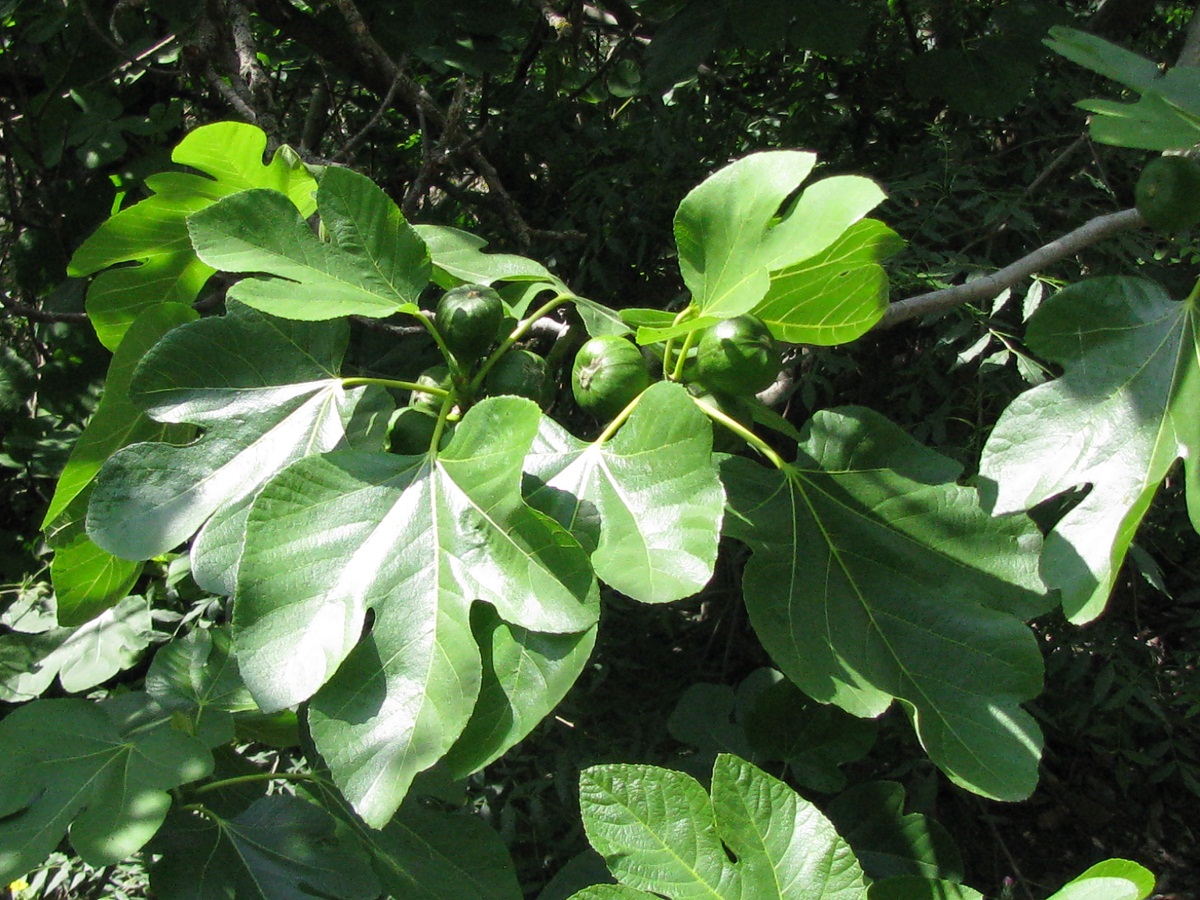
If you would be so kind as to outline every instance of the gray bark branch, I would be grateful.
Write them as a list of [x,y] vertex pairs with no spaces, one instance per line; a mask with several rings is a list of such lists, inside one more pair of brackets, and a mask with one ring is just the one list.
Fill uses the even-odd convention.
[[993,299],[1005,290],[1047,267],[1113,235],[1146,224],[1135,208],[1093,218],[1081,226],[997,271],[960,285],[916,296],[892,303],[876,328],[885,329],[917,317],[946,312],[964,303],[981,302]]

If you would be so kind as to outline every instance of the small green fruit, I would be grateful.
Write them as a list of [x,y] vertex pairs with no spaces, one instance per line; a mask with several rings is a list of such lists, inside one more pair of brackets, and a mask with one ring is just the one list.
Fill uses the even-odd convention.
[[[450,372],[447,366],[439,364],[427,369],[419,375],[415,382],[418,386],[437,388],[446,391],[452,390],[452,381]],[[409,406],[437,416],[440,411],[443,403],[443,397],[437,394],[422,390],[414,390],[410,395]]]
[[484,391],[488,396],[513,395],[528,398],[542,406],[548,405],[550,399],[549,390],[551,386],[546,361],[540,356],[525,349],[514,349],[504,354],[489,371],[484,382]]
[[1173,233],[1200,223],[1200,161],[1184,156],[1162,156],[1153,160],[1145,166],[1135,187],[1136,207],[1148,224],[1156,230]]
[[572,371],[572,391],[577,404],[583,409],[605,419],[612,418],[649,386],[650,378],[641,350],[626,338],[614,335],[605,335],[592,338],[581,347],[576,356]]
[[447,347],[459,363],[466,366],[485,354],[497,338],[504,318],[504,307],[499,295],[493,288],[483,285],[461,285],[445,293],[437,305],[435,312],[437,328]]
[[429,449],[437,421],[437,416],[415,407],[408,407],[400,410],[393,418],[389,434],[389,451],[401,455],[418,455],[426,453]]
[[710,389],[736,396],[758,393],[773,383],[781,368],[781,358],[778,346],[766,325],[754,315],[743,315],[722,321],[703,332],[697,345],[696,370],[698,379]]

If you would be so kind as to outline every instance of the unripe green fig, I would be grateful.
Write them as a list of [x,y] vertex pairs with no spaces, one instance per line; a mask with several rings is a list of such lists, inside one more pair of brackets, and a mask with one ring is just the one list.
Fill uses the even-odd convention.
[[642,353],[637,346],[624,337],[613,335],[604,335],[591,338],[578,350],[572,370],[572,389],[575,400],[581,408],[601,418],[612,418],[649,386],[650,378]]
[[1165,232],[1176,232],[1200,223],[1200,161],[1185,156],[1162,156],[1154,159],[1145,166],[1135,187],[1135,200],[1137,209],[1152,228]]
[[551,398],[549,394],[551,386],[546,361],[540,356],[530,351],[518,348],[505,353],[488,372],[484,382],[484,391],[488,396],[513,395],[528,398],[542,406],[548,405]]
[[407,407],[398,411],[392,421],[389,433],[389,451],[401,455],[418,455],[426,453],[429,449],[437,422],[437,415],[415,407]]
[[504,307],[499,294],[491,287],[475,284],[471,285],[461,285],[446,292],[438,303],[435,312],[437,329],[447,347],[459,363],[466,366],[485,354],[496,340],[504,318]]
[[[450,372],[447,366],[440,364],[430,367],[420,374],[415,382],[418,386],[437,388],[447,391],[452,390],[452,381]],[[419,389],[412,391],[409,401],[410,406],[435,415],[439,414],[444,398],[440,395]]]
[[734,396],[756,394],[772,384],[781,369],[781,356],[778,346],[766,325],[756,317],[748,314],[724,320],[704,331],[697,344],[696,377],[710,389]]

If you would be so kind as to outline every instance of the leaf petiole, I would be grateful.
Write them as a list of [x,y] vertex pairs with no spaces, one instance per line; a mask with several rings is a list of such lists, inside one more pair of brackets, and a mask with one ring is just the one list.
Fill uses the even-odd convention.
[[644,391],[636,397],[615,417],[608,424],[594,442],[597,445],[601,445],[607,442],[624,423],[629,417],[641,400],[645,393]]
[[365,385],[375,385],[402,390],[413,391],[418,391],[442,398],[450,396],[452,391],[430,385],[418,384],[406,381],[371,377],[349,377],[341,379],[341,386],[350,387]]
[[[663,355],[663,367],[664,377],[672,381],[679,381],[682,375],[682,370],[687,353],[691,346],[694,332],[689,332],[685,337],[682,349],[677,354],[674,366],[672,366],[672,354],[674,350],[674,337],[668,338],[664,344]],[[672,325],[677,325],[694,314],[695,310],[694,304],[690,304],[675,316]]]
[[[193,795],[200,795],[224,788],[251,783],[276,780],[291,781],[315,781],[319,779],[314,774],[297,772],[261,772],[223,779],[202,785],[193,790]],[[187,808],[201,807],[201,804],[190,804]]]
[[512,346],[524,336],[533,323],[544,317],[559,306],[573,299],[574,295],[567,292],[559,292],[549,301],[538,308],[531,314],[518,322],[511,333],[500,343],[496,349],[483,363],[470,382],[469,389],[472,393],[477,390],[492,367]]
[[775,450],[757,435],[740,422],[718,409],[713,408],[701,402],[698,398],[692,397],[693,402],[711,419],[722,425],[737,435],[765,457],[779,470],[785,471],[790,467]]

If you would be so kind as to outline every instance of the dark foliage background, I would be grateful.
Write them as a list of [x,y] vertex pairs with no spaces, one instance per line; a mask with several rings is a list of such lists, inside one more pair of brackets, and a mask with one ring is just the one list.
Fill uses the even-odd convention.
[[[1183,52],[1193,4],[1147,0],[857,0],[596,0],[317,0],[6,0],[0,14],[0,606],[47,591],[49,553],[39,529],[56,475],[95,404],[108,359],[83,315],[84,284],[66,273],[71,252],[113,211],[142,197],[142,178],[169,165],[169,148],[196,125],[232,118],[253,123],[309,161],[350,165],[381,184],[412,220],[467,227],[502,248],[543,260],[579,293],[613,305],[673,307],[683,290],[673,258],[672,215],[685,191],[728,160],[759,148],[800,147],[820,152],[824,173],[864,172],[890,193],[881,217],[910,243],[891,264],[893,298],[912,296],[1003,265],[1097,215],[1131,206],[1133,184],[1148,155],[1091,143],[1077,99],[1113,95],[1113,86],[1050,54],[1039,42],[1050,24],[1074,24],[1167,63]],[[936,815],[963,846],[969,881],[990,895],[1042,896],[1097,859],[1125,855],[1160,873],[1163,892],[1195,897],[1200,789],[1200,557],[1177,484],[1156,509],[1106,616],[1080,629],[1051,616],[1037,626],[1045,646],[1048,690],[1035,706],[1048,738],[1041,789],[1027,803],[999,806],[949,788],[886,718],[874,752],[847,772],[851,782],[884,776],[905,783],[913,808]],[[704,595],[660,610],[610,598],[595,662],[554,717],[469,786],[470,798],[509,842],[531,896],[585,845],[573,798],[577,771],[599,760],[679,765],[689,751],[664,726],[684,691],[699,681],[735,685],[766,660],[737,600],[738,559],[730,560]],[[798,424],[816,409],[853,402],[875,408],[970,468],[999,412],[1039,371],[1021,348],[1022,322],[1044,291],[1082,275],[1142,272],[1183,296],[1197,275],[1195,240],[1131,230],[1057,264],[993,302],[878,331],[845,348],[792,350],[799,388],[780,408]],[[210,602],[170,583],[162,567],[150,569],[142,585],[183,616]],[[108,871],[78,879],[70,896],[120,894],[126,872]],[[369,334],[355,343],[364,363],[385,349]],[[198,301],[207,310],[221,304],[220,290]],[[119,678],[133,684],[145,673],[136,667]]]

